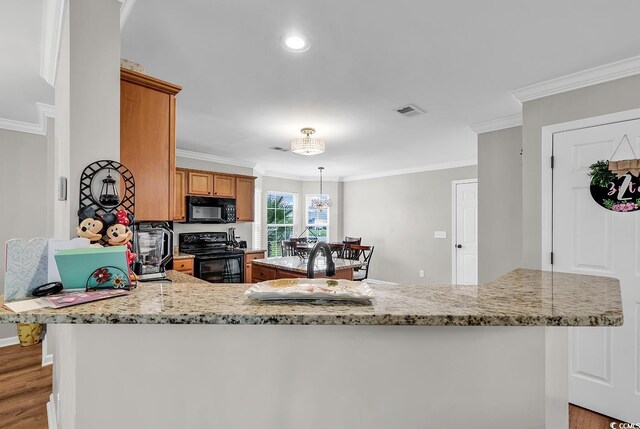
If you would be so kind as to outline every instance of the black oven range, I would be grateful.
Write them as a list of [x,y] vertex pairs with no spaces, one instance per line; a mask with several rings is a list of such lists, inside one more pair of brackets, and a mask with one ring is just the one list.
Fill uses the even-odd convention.
[[183,233],[179,234],[179,251],[185,253],[195,255],[194,268],[194,275],[199,278],[214,283],[243,283],[244,279],[244,251],[236,249],[228,245],[228,237],[226,232],[197,232],[195,233]]

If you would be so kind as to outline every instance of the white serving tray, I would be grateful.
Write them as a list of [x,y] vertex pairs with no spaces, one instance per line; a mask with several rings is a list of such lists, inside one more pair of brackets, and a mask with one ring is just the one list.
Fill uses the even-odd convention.
[[312,279],[301,278],[297,279],[280,279],[261,282],[250,287],[245,293],[247,297],[259,300],[327,300],[368,301],[374,298],[374,292],[367,283],[357,281],[325,279],[326,278]]

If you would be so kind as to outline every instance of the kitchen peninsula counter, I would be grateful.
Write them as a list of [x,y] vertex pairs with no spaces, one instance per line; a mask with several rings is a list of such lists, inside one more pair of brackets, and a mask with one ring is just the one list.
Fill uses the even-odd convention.
[[54,383],[50,409],[59,429],[203,428],[207,427],[285,429],[364,428],[473,427],[477,429],[512,429],[515,422],[525,422],[527,428],[567,429],[568,338],[566,326],[610,327],[623,322],[619,283],[614,279],[518,269],[481,286],[423,285],[372,285],[376,298],[371,304],[337,303],[261,303],[245,298],[246,284],[213,284],[176,272],[168,273],[174,283],[141,283],[130,295],[63,309],[46,309],[19,314],[0,309],[0,323],[28,322],[47,323],[47,335],[53,335]]
[[[371,325],[477,326],[619,326],[623,321],[620,291],[618,279],[517,269],[492,282],[480,286],[444,285],[371,285],[376,297],[371,304],[340,302],[318,304],[297,302],[265,303],[247,299],[244,294],[248,284],[213,284],[173,270],[168,273],[174,283],[141,283],[129,295],[61,309],[44,309],[17,314],[0,307],[0,323],[167,324]],[[264,265],[273,266],[269,258],[261,261]]]

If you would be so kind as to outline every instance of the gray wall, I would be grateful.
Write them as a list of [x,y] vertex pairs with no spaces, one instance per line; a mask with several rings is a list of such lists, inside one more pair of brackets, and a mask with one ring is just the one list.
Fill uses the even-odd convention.
[[478,137],[478,282],[483,283],[494,279],[505,273],[522,265],[522,162],[521,158],[522,138],[522,126],[477,135]]
[[[180,233],[193,232],[227,232],[230,227],[236,227],[236,236],[243,240],[246,240],[249,248],[252,248],[252,222],[239,222],[235,224],[186,224],[174,222],[174,245],[178,246],[178,236]],[[250,168],[241,167],[188,158],[176,157],[176,164],[177,167],[219,172],[232,174],[253,175],[253,170]]]
[[[449,284],[451,280],[452,263],[451,259],[452,249],[451,235],[452,217],[452,180],[477,178],[477,166],[456,168],[394,176],[344,183],[343,222],[343,233],[349,236],[362,237],[363,244],[375,246],[369,277],[381,280],[409,284]],[[434,239],[435,230],[447,232],[447,239]],[[419,278],[419,270],[425,270],[425,278]]]
[[600,84],[523,103],[523,188],[525,196],[523,200],[523,230],[523,266],[530,268],[539,268],[542,264],[541,245],[542,241],[541,236],[541,153],[542,127],[549,125],[639,108],[640,108],[640,75],[639,75]]
[[[9,239],[16,238],[32,239],[30,238],[48,236],[50,224],[48,220],[48,203],[52,198],[52,193],[47,180],[47,136],[38,135],[0,129],[0,150],[2,154],[0,158],[0,193],[2,200],[0,207],[0,258],[4,267],[5,249],[4,243]],[[14,325],[0,325],[0,338],[17,336]],[[0,277],[0,295],[4,290],[4,268]]]

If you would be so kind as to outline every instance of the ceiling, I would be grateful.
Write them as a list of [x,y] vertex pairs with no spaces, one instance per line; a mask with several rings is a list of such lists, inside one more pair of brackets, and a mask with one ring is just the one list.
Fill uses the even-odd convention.
[[3,59],[0,63],[0,118],[15,121],[31,123],[38,123],[39,119],[36,102],[53,104],[54,90],[40,75],[40,51],[42,35],[42,1],[36,0],[3,0],[0,12],[0,57]]
[[[258,164],[261,169],[282,174],[315,177],[319,165],[326,167],[326,177],[365,176],[389,171],[475,162],[477,140],[468,125],[520,112],[521,106],[508,92],[521,87],[640,54],[640,32],[636,31],[640,2],[633,0],[548,0],[526,1],[501,0],[440,2],[413,0],[321,1],[245,0],[241,2],[184,0],[128,0],[132,7],[122,33],[122,56],[145,65],[149,74],[184,86],[179,96],[177,135],[179,148]],[[35,123],[39,121],[35,102],[52,104],[54,91],[39,75],[42,16],[42,1],[3,0],[0,16],[0,53],[11,61],[0,61],[0,118]],[[286,146],[306,126],[316,127],[318,137],[327,140],[326,154],[308,158],[270,150],[269,146]],[[311,40],[311,48],[300,55],[282,50],[279,39],[291,31],[301,32]],[[410,103],[428,112],[412,118],[401,117],[393,109]]]

